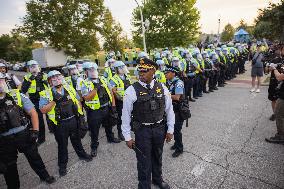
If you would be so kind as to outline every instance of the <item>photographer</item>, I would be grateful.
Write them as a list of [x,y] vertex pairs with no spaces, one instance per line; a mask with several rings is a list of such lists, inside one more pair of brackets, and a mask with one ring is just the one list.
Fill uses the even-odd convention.
[[278,63],[277,70],[274,64],[270,64],[270,68],[278,81],[280,81],[280,83],[277,88],[278,88],[278,98],[276,102],[275,109],[275,114],[276,122],[277,132],[274,137],[267,138],[265,139],[267,142],[274,143],[284,144],[284,87],[283,83],[284,79],[284,69],[283,65],[280,64],[280,66]]
[[266,64],[265,73],[267,73],[271,72],[268,91],[268,98],[271,102],[273,113],[270,118],[271,121],[275,121],[275,113],[274,115],[275,110],[275,106],[277,98],[278,98],[277,87],[279,83],[275,76],[274,72],[272,71],[271,67],[277,67],[277,64],[281,65],[282,60],[283,61],[281,57],[281,53],[280,49],[276,50],[276,49],[272,51],[268,54],[270,55],[268,61],[271,62]]

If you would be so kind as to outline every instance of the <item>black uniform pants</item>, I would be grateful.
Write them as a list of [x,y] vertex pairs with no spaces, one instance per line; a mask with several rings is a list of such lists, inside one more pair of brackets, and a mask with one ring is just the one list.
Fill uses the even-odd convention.
[[77,119],[78,118],[74,117],[70,119],[65,121],[61,121],[59,125],[55,127],[54,135],[58,145],[58,164],[59,168],[61,168],[66,169],[66,168],[68,161],[68,139],[70,136],[71,143],[78,157],[83,157],[86,153],[82,145],[80,135],[79,137],[79,132],[77,124]]
[[203,80],[203,84],[202,88],[203,92],[206,92],[207,91],[207,87],[208,77],[206,77],[204,76]]
[[39,124],[39,130],[38,143],[41,143],[45,141],[45,126],[44,122],[43,115],[40,110],[39,107],[39,101],[36,101],[34,100],[32,101],[35,106],[35,108],[38,114]]
[[0,161],[4,163],[8,167],[4,175],[5,180],[8,187],[8,189],[13,189],[20,188],[20,184],[17,166],[17,157],[18,151],[24,154],[28,161],[31,167],[42,180],[49,176],[41,157],[38,151],[36,143],[30,142],[29,138],[29,134],[27,130],[12,135],[3,137],[0,138]]
[[118,134],[122,134],[121,126],[122,122],[121,118],[122,116],[123,103],[124,102],[120,100],[116,100],[116,108],[118,115],[117,126]]
[[[153,128],[142,126],[135,132],[135,144],[137,148],[142,151],[140,152],[136,150],[137,165],[138,173],[138,179],[139,183],[138,185],[138,189],[151,189],[151,174],[152,176],[152,180],[157,183],[162,182],[162,158],[163,148],[165,137],[165,126],[160,123],[157,127]],[[140,153],[143,152],[144,156]]]
[[182,132],[181,132],[184,121],[185,120],[182,120],[177,114],[175,118],[174,133],[174,139],[175,141],[174,146],[176,150],[176,151],[183,152],[183,147],[182,136]]
[[195,76],[195,81],[193,85],[193,97],[198,97],[199,95],[198,91],[199,93],[200,81],[200,76],[198,75]]
[[192,97],[191,92],[192,94],[192,89],[194,81],[194,78],[190,78],[186,79],[184,83],[185,85],[185,94],[187,98],[188,96],[191,100]]
[[110,112],[109,107],[107,106],[97,110],[90,110],[92,109],[87,110],[87,118],[88,124],[91,134],[91,149],[97,149],[97,148],[99,144],[98,139],[100,126],[102,125],[105,129],[107,140],[112,140],[114,137],[114,135],[112,131],[112,126],[109,125],[108,117]]

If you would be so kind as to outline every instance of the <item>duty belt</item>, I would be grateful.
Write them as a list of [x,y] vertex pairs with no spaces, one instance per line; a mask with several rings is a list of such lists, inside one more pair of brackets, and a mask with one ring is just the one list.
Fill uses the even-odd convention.
[[163,120],[164,119],[160,120],[154,123],[142,123],[141,122],[142,126],[149,127],[155,127],[160,126],[157,124],[160,124]]
[[74,115],[67,118],[63,119],[60,120],[62,121],[66,121],[71,119],[76,116]]

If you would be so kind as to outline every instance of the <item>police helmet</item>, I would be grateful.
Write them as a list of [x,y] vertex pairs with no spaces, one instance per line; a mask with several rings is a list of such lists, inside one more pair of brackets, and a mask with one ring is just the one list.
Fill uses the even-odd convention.
[[34,60],[31,60],[27,62],[27,66],[38,65],[38,62]]
[[94,69],[98,69],[98,67],[96,63],[92,62],[84,62],[82,66],[82,67],[84,70],[94,68]]
[[164,65],[165,64],[163,60],[158,60],[157,59],[156,64],[160,65]]
[[124,65],[126,64],[121,61],[116,61],[113,66],[114,67],[118,68],[119,67],[126,66]]

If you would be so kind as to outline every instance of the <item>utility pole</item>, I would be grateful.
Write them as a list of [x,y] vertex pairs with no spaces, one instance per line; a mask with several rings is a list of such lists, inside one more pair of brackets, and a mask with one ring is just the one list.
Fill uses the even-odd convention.
[[220,40],[220,24],[221,18],[220,20],[220,16],[219,14],[218,23],[218,43]]
[[143,17],[142,9],[138,2],[137,1],[137,0],[134,1],[137,3],[137,4],[140,11],[141,20],[142,32],[143,41],[144,51],[145,52],[147,53],[146,45],[145,32],[144,18]]

